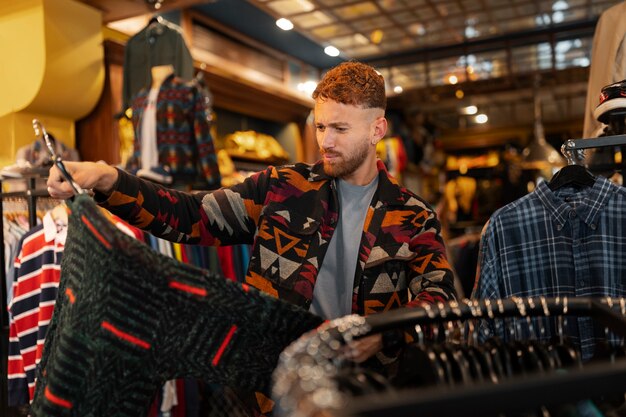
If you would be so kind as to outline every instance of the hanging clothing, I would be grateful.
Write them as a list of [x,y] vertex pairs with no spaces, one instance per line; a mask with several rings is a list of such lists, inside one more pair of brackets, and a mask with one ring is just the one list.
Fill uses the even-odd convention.
[[15,261],[15,273],[13,285],[13,297],[8,307],[10,315],[9,320],[8,396],[8,406],[16,406],[27,404],[32,400],[35,384],[35,367],[40,360],[48,326],[53,313],[60,277],[60,269],[67,225],[58,228],[50,213],[44,216],[43,223],[30,230],[24,237],[21,249]]
[[[18,165],[28,162],[31,166],[39,167],[52,165],[49,151],[46,145],[42,139],[38,139],[30,144],[21,147],[17,150],[15,159]],[[81,161],[77,150],[67,146],[58,140],[52,139],[52,142],[56,152],[63,160],[72,161]]]
[[133,97],[143,88],[148,87],[151,83],[150,69],[154,66],[173,64],[177,76],[187,81],[193,79],[193,59],[182,35],[182,28],[160,17],[156,21],[152,21],[143,29],[128,40],[126,44],[123,71],[123,89],[122,93],[123,111],[131,106]]
[[155,114],[145,112],[149,107],[149,89],[143,89],[134,98],[132,106],[132,117],[135,134],[134,151],[125,168],[135,171],[142,167],[142,159],[145,153],[151,154],[150,148],[144,149],[143,129],[146,117],[156,124],[154,128],[156,132],[155,144],[158,155],[158,165],[166,170],[173,178],[174,182],[191,184],[201,180],[203,189],[219,188],[221,181],[213,139],[210,132],[210,110],[201,90],[195,82],[186,83],[182,79],[172,74],[161,83],[156,100]]
[[626,79],[626,18],[626,2],[621,2],[604,11],[600,16],[595,31],[591,50],[592,54],[591,59],[584,118],[583,138],[599,137],[604,125],[594,117],[594,110],[598,106],[601,89],[605,86],[621,80]]
[[[525,297],[578,297],[582,296],[613,297],[626,297],[626,217],[623,212],[626,205],[626,189],[612,183],[604,177],[597,177],[593,186],[579,190],[571,187],[565,187],[552,191],[545,182],[540,182],[534,191],[496,211],[491,217],[482,239],[481,250],[480,275],[473,296],[478,299],[496,299],[516,296]],[[583,360],[588,360],[593,356],[595,343],[607,339],[603,329],[597,328],[589,316],[569,320],[566,334],[581,348]],[[556,334],[555,323],[537,323],[535,329],[542,327],[547,330],[544,337],[548,338]]]
[[59,297],[50,326],[37,376],[36,394],[30,411],[34,417],[77,416],[101,416],[134,417],[145,414],[157,389],[165,381],[176,377],[192,376],[228,386],[269,392],[272,372],[283,349],[306,331],[312,330],[323,322],[320,318],[295,306],[267,296],[246,285],[241,285],[159,254],[116,229],[105,217],[89,197],[80,194],[71,205],[70,228],[65,248]]

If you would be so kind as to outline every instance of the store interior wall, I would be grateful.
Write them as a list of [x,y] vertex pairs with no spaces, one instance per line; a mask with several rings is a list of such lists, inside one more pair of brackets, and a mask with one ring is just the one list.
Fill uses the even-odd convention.
[[26,0],[17,2],[0,2],[0,53],[4,58],[0,67],[0,88],[3,98],[0,102],[0,134],[3,139],[3,145],[0,149],[0,165],[10,164],[18,148],[34,141],[36,137],[32,128],[32,119],[36,117],[41,120],[57,139],[72,147],[75,143],[74,122],[88,113],[97,102],[101,94],[104,78],[101,13],[93,8],[71,0]]

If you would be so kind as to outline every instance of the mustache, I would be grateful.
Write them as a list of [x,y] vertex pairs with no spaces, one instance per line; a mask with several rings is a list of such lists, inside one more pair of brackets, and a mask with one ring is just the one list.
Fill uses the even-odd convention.
[[341,156],[342,154],[337,152],[324,150],[325,149],[320,149],[320,151],[321,155],[336,156],[334,157]]

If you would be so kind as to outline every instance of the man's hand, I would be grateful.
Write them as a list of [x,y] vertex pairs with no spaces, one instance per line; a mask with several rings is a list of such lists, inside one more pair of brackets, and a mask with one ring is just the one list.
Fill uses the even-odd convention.
[[[110,193],[117,180],[118,173],[115,168],[104,163],[86,162],[63,162],[68,172],[79,186],[84,189],[91,189],[106,194]],[[49,172],[49,176],[47,183],[48,191],[53,198],[66,199],[70,197],[74,194],[71,186],[64,178],[58,168],[53,165]]]
[[345,348],[344,353],[345,357],[357,363],[363,362],[378,352],[383,349],[383,343],[382,334],[376,334],[357,339],[350,342],[348,344]]

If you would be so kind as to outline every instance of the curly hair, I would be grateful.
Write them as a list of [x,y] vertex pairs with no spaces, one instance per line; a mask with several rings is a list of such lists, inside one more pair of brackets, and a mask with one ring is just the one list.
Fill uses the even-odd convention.
[[386,109],[386,104],[385,83],[383,77],[372,67],[366,64],[354,61],[350,61],[339,64],[328,71],[318,85],[312,95],[313,99],[317,100],[320,99],[324,100],[329,99],[344,104],[359,106],[363,108],[377,108]]

